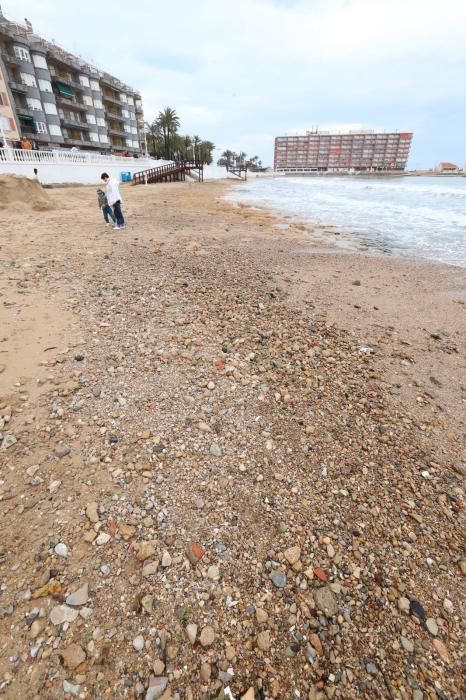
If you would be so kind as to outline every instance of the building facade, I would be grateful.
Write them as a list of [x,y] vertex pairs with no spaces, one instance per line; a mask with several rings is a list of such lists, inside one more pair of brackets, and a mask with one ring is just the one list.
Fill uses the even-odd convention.
[[334,134],[322,131],[312,131],[303,136],[284,136],[275,138],[274,171],[286,173],[331,173],[382,172],[404,172],[407,163],[413,134],[409,132],[378,133],[371,131],[352,131],[342,134]]
[[17,138],[25,137],[36,142],[41,148],[76,147],[107,152],[138,154],[145,152],[143,111],[140,94],[114,77],[94,67],[34,33],[29,21],[23,25],[6,19],[0,10],[0,75],[4,76],[5,90],[0,87],[0,92],[5,95],[15,124],[12,140],[16,129]]

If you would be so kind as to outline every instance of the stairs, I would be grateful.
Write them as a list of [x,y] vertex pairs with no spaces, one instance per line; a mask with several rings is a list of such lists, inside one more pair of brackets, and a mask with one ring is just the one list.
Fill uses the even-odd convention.
[[134,173],[133,178],[133,185],[144,184],[150,184],[162,182],[184,181],[186,178],[186,173],[190,175],[194,173],[197,175],[199,182],[203,182],[203,170],[204,166],[203,162],[194,160],[187,160],[183,161],[179,161]]

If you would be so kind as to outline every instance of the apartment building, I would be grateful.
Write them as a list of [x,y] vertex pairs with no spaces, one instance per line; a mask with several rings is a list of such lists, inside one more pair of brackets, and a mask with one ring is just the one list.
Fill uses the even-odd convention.
[[338,134],[322,131],[310,131],[302,136],[284,136],[275,138],[274,167],[276,172],[297,173],[312,173],[401,172],[405,170],[409,155],[413,132],[395,132],[379,133],[369,130]]
[[144,152],[144,123],[141,97],[139,93],[116,78],[92,66],[33,32],[31,24],[27,20],[24,25],[6,19],[0,10],[0,75],[4,76],[5,90],[0,90],[11,110],[18,138],[25,137],[35,141],[42,148],[75,147],[106,152],[138,154]]

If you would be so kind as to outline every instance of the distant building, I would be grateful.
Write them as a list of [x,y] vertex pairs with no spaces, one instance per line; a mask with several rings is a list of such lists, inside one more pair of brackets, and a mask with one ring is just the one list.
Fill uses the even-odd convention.
[[436,166],[436,171],[440,173],[455,173],[460,171],[460,167],[457,165],[453,163],[449,162],[441,162]]
[[339,134],[321,131],[311,131],[302,136],[284,136],[275,138],[274,168],[276,172],[291,173],[336,173],[369,172],[403,172],[406,167],[413,135],[411,132],[376,133],[372,131],[351,131],[347,133]]
[[0,11],[0,116],[4,114],[10,128],[4,130],[7,138],[13,140],[25,137],[37,142],[42,147],[77,147],[91,150],[137,154],[144,151],[144,124],[141,98],[139,92],[33,32],[30,22],[21,24],[6,19]]

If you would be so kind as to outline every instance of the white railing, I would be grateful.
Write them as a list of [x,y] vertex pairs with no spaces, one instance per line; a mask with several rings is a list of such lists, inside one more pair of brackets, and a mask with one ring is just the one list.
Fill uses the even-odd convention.
[[[86,151],[67,151],[27,150],[5,147],[0,149],[0,162],[17,163],[26,163],[75,164],[105,164],[118,166],[131,165],[131,167],[138,165],[138,159],[130,157],[108,155],[104,155]],[[145,161],[149,158],[145,156],[138,157]]]

